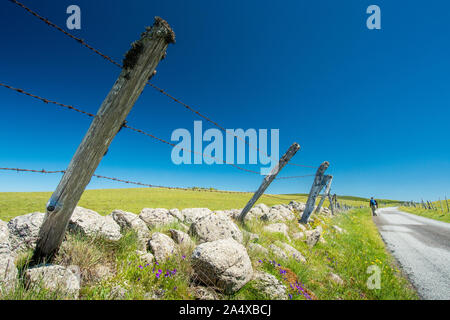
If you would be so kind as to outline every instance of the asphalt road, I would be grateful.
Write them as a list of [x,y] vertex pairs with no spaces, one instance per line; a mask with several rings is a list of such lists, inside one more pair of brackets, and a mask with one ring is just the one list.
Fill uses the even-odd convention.
[[402,268],[418,291],[422,299],[432,300],[443,299],[450,299],[450,224],[418,216],[400,211],[396,208],[382,208],[377,210],[378,216],[373,218],[388,248],[393,254],[400,264]]

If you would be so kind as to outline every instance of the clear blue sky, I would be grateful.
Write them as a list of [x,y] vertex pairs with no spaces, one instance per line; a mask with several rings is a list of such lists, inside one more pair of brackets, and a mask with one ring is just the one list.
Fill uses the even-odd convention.
[[[435,199],[450,195],[450,147],[449,143],[450,65],[450,3],[446,1],[368,1],[360,0],[334,1],[202,1],[22,0],[26,4],[65,29],[67,5],[78,4],[82,11],[82,29],[73,33],[118,61],[147,25],[152,25],[154,16],[160,16],[168,21],[176,33],[177,43],[169,47],[167,57],[158,67],[158,73],[153,82],[228,128],[280,128],[280,152],[284,152],[294,140],[302,145],[293,162],[316,165],[327,159],[331,164],[329,172],[334,175],[334,193],[397,199]],[[0,82],[95,113],[119,74],[119,69],[40,21],[9,1],[1,1],[0,10],[2,49],[0,53]],[[55,170],[65,169],[90,124],[90,118],[46,104],[0,87],[2,125],[0,129],[0,166]],[[97,170],[99,174],[163,185],[213,187],[235,190],[256,190],[262,178],[224,165],[173,165],[170,158],[171,147],[122,129]],[[169,141],[172,130],[180,128],[192,129],[196,116],[150,88],[146,88],[128,118],[130,123]],[[52,191],[56,186],[61,175],[0,172],[0,191]],[[267,192],[273,193],[308,192],[313,179],[276,181]],[[380,5],[382,13],[382,30],[367,30],[365,9],[372,4]],[[87,188],[119,188],[125,185],[94,179]],[[281,175],[304,175],[315,170],[291,166],[284,169]],[[257,171],[258,166],[245,166]]]

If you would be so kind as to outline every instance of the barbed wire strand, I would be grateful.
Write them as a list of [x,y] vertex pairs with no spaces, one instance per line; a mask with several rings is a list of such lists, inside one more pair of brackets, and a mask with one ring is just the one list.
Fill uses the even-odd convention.
[[49,103],[52,104],[72,110],[86,115],[91,117],[95,117],[95,115],[91,113],[81,110],[70,105],[63,104],[58,102],[54,101],[32,94],[21,89],[10,86],[0,82],[0,86],[10,89],[17,92],[28,96],[42,101],[43,102],[47,104]]
[[[153,188],[170,189],[186,191],[196,191],[191,188],[175,187],[157,185],[151,184],[122,179],[95,174],[92,176],[101,179],[105,179],[117,182],[142,186]],[[48,174],[63,173],[67,172],[64,170],[59,170],[51,171],[43,169],[39,170],[28,169],[18,168],[0,168],[0,170],[5,171],[27,172]],[[254,193],[251,191],[232,191],[220,190],[205,188],[199,188],[203,191],[225,193],[230,193],[245,194]]]
[[[228,165],[230,165],[242,171],[246,172],[260,175],[260,172],[248,169],[243,168],[232,163],[230,163],[212,156],[185,148],[157,137],[149,133],[137,128],[135,128],[124,123],[122,126],[133,131],[144,135],[169,145],[175,148],[179,148],[188,152],[195,154],[201,155],[204,157],[211,158],[219,163],[222,162]],[[50,100],[30,93],[22,89],[20,89],[1,83],[0,82],[0,86],[10,89],[23,94],[34,98],[42,101],[46,103],[52,103],[58,106],[66,108],[87,115],[91,117],[96,117],[92,114],[71,106],[64,104],[56,102]]]
[[[64,34],[69,37],[75,40],[82,45],[89,49],[93,52],[122,69],[122,65],[114,60],[110,57],[102,53],[98,50],[86,43],[84,40],[77,37],[66,31],[57,25],[53,23],[48,19],[43,17],[28,7],[16,0],[9,0],[14,3],[42,21],[48,25],[56,29]],[[183,106],[187,109],[201,117],[223,131],[227,134],[232,135],[236,138],[242,141],[250,147],[255,149],[267,157],[269,157],[267,153],[263,151],[249,143],[246,139],[234,134],[227,130],[222,126],[208,117],[202,114],[187,104],[176,98],[171,95],[164,90],[149,82],[147,84],[161,93],[171,99],[175,102]],[[317,166],[313,166],[293,163],[294,162],[288,162],[287,164],[301,167],[310,168],[317,168]]]
[[[222,162],[228,165],[230,165],[242,171],[260,175],[260,172],[243,168],[232,163],[229,163],[225,161],[209,155],[191,150],[180,146],[155,136],[154,135],[137,128],[131,126],[125,123],[121,126],[133,131],[144,135],[171,146],[174,148],[178,148],[186,151],[191,153],[214,159],[215,161]],[[45,103],[51,103],[57,106],[65,108],[86,115],[90,117],[95,117],[95,115],[72,106],[47,99],[28,92],[22,89],[13,87],[0,82],[0,86],[1,86],[41,101]],[[285,179],[290,177],[281,177],[275,179]],[[294,178],[300,178],[304,176],[302,176],[291,177]],[[311,175],[305,175],[306,177]]]
[[121,68],[122,68],[122,65],[115,61],[110,57],[102,53],[98,50],[88,44],[82,39],[77,37],[66,31],[57,25],[52,22],[48,19],[43,17],[36,12],[32,10],[28,7],[18,1],[14,0],[8,0],[15,4],[24,9],[32,15],[39,19],[48,25],[54,28],[71,38],[100,56],[106,60]]

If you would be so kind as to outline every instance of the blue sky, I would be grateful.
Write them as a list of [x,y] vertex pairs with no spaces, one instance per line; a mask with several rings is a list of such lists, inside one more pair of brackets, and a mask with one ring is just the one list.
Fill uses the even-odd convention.
[[[436,199],[450,196],[449,105],[450,44],[448,40],[450,3],[446,1],[224,1],[137,1],[23,0],[25,4],[64,28],[67,17],[66,8],[73,3],[79,5],[82,13],[82,29],[70,31],[118,61],[156,15],[165,18],[176,32],[177,43],[169,47],[166,59],[160,63],[154,83],[228,128],[280,128],[280,152],[284,152],[294,140],[302,146],[292,162],[318,166],[325,159],[331,163],[328,172],[334,175],[333,191],[340,194],[398,199]],[[2,49],[0,53],[0,82],[95,113],[119,74],[119,69],[10,2],[4,0],[0,6]],[[3,120],[0,129],[0,167],[16,167],[53,170],[65,169],[92,120],[85,116],[49,105],[0,87],[0,106]],[[115,139],[98,169],[98,174],[162,185],[212,187],[234,190],[256,190],[263,177],[246,173],[226,165],[174,165],[171,161],[171,147],[123,129]],[[169,141],[173,130],[181,127],[192,131],[196,116],[151,88],[146,88],[128,118],[129,123]],[[52,191],[61,176],[8,172],[0,172],[0,191]],[[276,181],[267,191],[273,193],[308,192],[313,178]],[[372,4],[380,5],[382,18],[382,30],[368,30],[366,8]],[[279,176],[313,174],[313,169],[287,166]],[[121,188],[122,184],[93,179],[88,188]],[[244,166],[249,169],[259,170],[258,166]],[[204,129],[212,127],[204,121]]]

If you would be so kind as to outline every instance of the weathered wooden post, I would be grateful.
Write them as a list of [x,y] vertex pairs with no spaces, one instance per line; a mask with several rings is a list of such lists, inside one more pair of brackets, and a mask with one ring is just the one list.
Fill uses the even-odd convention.
[[337,195],[335,194],[333,194],[332,198],[333,206],[337,211]]
[[273,180],[275,179],[277,175],[281,170],[289,161],[296,153],[300,148],[300,147],[297,143],[293,143],[287,151],[279,161],[279,162],[271,171],[269,175],[264,178],[262,183],[258,189],[239,215],[239,220],[242,224],[245,221],[245,217],[250,210],[253,206],[258,200],[268,187]]
[[319,213],[324,201],[326,197],[329,197],[329,194],[333,177],[330,175],[325,175],[324,177],[324,181],[326,185],[324,193],[322,195],[318,205],[317,206],[315,212],[318,213]]
[[333,201],[329,192],[327,196],[330,204],[330,206],[329,207],[332,213],[333,216],[335,213],[335,207],[333,203]]
[[300,222],[304,224],[308,222],[309,217],[313,211],[315,204],[317,196],[324,187],[326,182],[324,179],[324,174],[329,166],[329,162],[326,161],[321,164],[316,173],[316,175],[310,191],[308,199],[303,213]]
[[71,216],[82,194],[112,141],[115,136],[121,128],[126,118],[158,64],[164,57],[169,44],[175,42],[175,35],[168,23],[157,16],[152,27],[147,27],[138,41],[134,42],[124,58],[122,71],[100,108],[85,136],[78,148],[59,184],[47,204],[47,212],[41,228],[32,260],[34,264],[51,261],[57,252],[62,241]]

